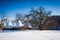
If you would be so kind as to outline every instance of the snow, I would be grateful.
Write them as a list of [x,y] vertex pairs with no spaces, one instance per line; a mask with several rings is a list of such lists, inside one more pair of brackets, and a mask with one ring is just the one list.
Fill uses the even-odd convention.
[[31,24],[29,23],[25,24],[27,25],[27,28],[32,28]]
[[8,32],[3,32],[5,31],[1,32],[0,33],[0,40],[60,40],[60,31],[48,31],[50,30],[44,31],[46,30],[41,31],[35,30],[36,31],[32,30],[34,31],[30,30],[25,30],[27,31],[18,31],[10,32],[12,31]]
[[18,20],[15,26],[17,27],[21,27],[25,24],[21,24],[23,23],[19,20],[19,22]]
[[6,24],[4,21],[4,26],[5,28]]
[[20,20],[15,23],[16,22],[11,23],[13,22],[9,20],[6,21],[8,22],[4,22],[4,27],[6,28],[10,28],[17,27],[15,28],[24,26],[24,24],[22,24],[22,22]]
[[12,23],[10,22],[12,21],[8,21],[6,24],[5,28],[13,28],[14,27]]

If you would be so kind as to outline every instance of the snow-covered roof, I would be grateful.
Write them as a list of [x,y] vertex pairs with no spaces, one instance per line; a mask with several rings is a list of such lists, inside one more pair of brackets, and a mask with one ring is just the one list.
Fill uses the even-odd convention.
[[9,20],[6,21],[8,22],[4,22],[4,27],[7,28],[19,27],[21,27],[25,25],[23,24],[22,23],[20,20],[16,22],[13,22]]
[[3,19],[4,27],[7,28],[17,27],[21,27],[25,25],[23,24],[22,23],[20,20],[16,22],[15,23],[15,19],[13,18],[8,18],[4,17],[6,18],[1,18]]
[[27,25],[27,28],[32,28],[31,24],[29,23],[25,24]]
[[23,24],[22,23],[22,22],[20,20],[16,22],[16,27],[21,27],[25,25]]
[[6,24],[5,28],[13,28],[14,27],[11,21],[9,21],[4,24]]

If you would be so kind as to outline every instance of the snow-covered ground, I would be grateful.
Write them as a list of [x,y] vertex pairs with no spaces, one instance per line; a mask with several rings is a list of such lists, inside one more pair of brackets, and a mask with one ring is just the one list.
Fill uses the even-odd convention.
[[0,32],[0,40],[60,40],[60,31],[44,31],[46,30],[40,31],[31,31],[33,30],[27,31],[28,30],[24,31],[14,31],[10,32],[12,31],[8,32],[9,31],[5,32],[7,31]]

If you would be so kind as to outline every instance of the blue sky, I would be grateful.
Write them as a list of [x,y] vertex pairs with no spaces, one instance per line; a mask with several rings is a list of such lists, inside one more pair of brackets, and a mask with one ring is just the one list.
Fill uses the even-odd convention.
[[21,13],[23,15],[28,14],[30,10],[30,7],[36,8],[40,6],[42,6],[46,9],[52,11],[52,15],[60,15],[60,0],[0,0],[0,19],[2,17],[2,13],[5,12],[6,17],[13,17],[11,18],[15,17],[16,13]]

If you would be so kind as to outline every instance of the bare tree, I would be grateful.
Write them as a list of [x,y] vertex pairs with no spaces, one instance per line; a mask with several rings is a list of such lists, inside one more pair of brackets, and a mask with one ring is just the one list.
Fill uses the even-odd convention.
[[21,19],[22,15],[19,13],[16,14],[16,19],[17,21]]
[[30,18],[31,18],[30,22],[34,29],[35,26],[35,30],[38,26],[38,29],[42,29],[45,24],[46,24],[48,16],[50,15],[52,11],[44,11],[46,10],[42,7],[39,7],[38,10],[35,10],[35,9],[31,7],[31,9],[30,14],[26,15]]

